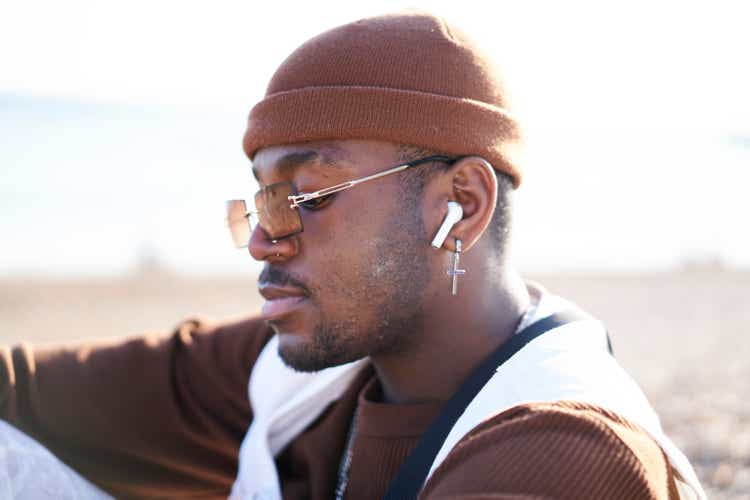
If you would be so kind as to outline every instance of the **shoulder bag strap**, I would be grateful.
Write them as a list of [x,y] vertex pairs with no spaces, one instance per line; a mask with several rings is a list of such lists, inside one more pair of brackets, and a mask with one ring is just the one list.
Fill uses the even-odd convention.
[[578,311],[567,311],[551,315],[530,325],[512,337],[484,360],[481,364],[463,383],[459,389],[446,404],[442,412],[433,422],[400,468],[395,479],[391,482],[384,498],[388,500],[412,500],[416,498],[424,483],[433,461],[450,431],[469,404],[490,379],[500,366],[530,342],[546,332],[571,322],[589,318]]

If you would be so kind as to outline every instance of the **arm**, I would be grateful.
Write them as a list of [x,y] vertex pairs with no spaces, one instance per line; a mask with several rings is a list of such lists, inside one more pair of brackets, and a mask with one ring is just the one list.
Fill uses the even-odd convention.
[[252,366],[272,332],[259,320],[248,320],[238,323],[211,328],[197,321],[183,322],[171,336],[148,336],[115,343],[37,350],[26,345],[0,351],[0,416],[41,442],[62,460],[106,490],[119,497],[226,496],[235,477],[239,446],[252,417],[247,394],[247,384]]
[[499,414],[478,427],[460,441],[426,484],[420,498],[434,500],[440,499],[485,500],[577,499],[589,498],[620,500],[649,499],[678,499],[672,473],[666,458],[656,443],[639,428],[613,413],[584,403],[560,402],[554,404],[538,403],[519,406]]

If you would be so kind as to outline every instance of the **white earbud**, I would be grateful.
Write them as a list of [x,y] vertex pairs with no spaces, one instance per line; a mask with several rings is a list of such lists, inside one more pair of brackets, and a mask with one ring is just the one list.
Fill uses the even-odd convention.
[[450,230],[456,223],[462,219],[463,215],[463,211],[462,207],[459,203],[452,201],[448,201],[448,211],[443,222],[440,227],[432,242],[432,246],[435,248],[440,248],[443,244]]

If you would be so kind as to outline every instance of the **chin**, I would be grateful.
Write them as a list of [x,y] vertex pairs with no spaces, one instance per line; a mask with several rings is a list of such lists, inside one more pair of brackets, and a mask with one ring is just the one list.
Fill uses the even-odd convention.
[[296,333],[282,332],[275,328],[279,338],[278,352],[285,364],[296,371],[305,372],[314,372],[353,361],[362,357],[350,355],[339,340],[334,336],[319,331],[313,332]]

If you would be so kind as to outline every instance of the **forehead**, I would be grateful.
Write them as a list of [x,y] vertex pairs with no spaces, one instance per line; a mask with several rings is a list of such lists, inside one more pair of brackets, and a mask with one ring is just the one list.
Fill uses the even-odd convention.
[[259,180],[294,177],[299,171],[329,173],[333,171],[344,172],[348,174],[366,175],[370,170],[382,167],[394,158],[397,147],[393,144],[380,141],[350,140],[340,140],[338,141],[319,141],[273,146],[260,149],[252,160],[254,177]]

